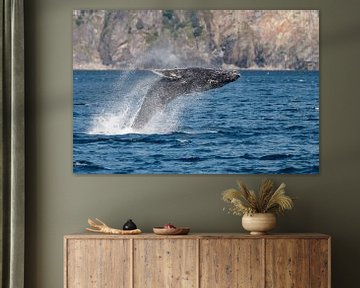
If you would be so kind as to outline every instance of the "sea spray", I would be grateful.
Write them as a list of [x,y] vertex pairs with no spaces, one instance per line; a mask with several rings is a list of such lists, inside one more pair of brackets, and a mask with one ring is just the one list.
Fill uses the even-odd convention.
[[99,111],[92,120],[92,122],[88,131],[89,134],[104,134],[109,135],[126,134],[132,132],[130,128],[133,121],[147,91],[155,81],[153,77],[145,77],[140,80],[134,79],[132,71],[129,71],[122,73],[117,82],[109,93],[112,93],[111,101],[103,107],[99,107]]
[[101,134],[108,135],[141,134],[166,134],[176,131],[179,126],[182,112],[187,105],[191,105],[191,101],[196,101],[196,97],[190,101],[189,100],[190,97],[183,96],[173,101],[163,109],[159,109],[145,126],[137,130],[132,127],[136,116],[147,92],[155,84],[159,78],[156,74],[146,73],[146,75],[139,78],[134,77],[134,71],[127,71],[121,75],[111,91],[115,96],[112,101],[108,103],[103,107],[99,107],[98,113],[94,115],[87,133],[99,135]]

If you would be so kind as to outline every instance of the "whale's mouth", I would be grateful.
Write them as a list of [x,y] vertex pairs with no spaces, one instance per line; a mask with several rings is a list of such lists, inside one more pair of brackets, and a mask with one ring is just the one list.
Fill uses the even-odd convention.
[[235,81],[240,78],[240,72],[237,70],[232,70],[230,73],[229,71],[227,75],[230,75],[228,76],[230,81],[231,82]]

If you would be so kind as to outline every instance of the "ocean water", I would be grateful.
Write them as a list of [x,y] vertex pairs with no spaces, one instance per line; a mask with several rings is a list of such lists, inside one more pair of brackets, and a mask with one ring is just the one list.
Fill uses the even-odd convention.
[[182,96],[169,103],[165,109],[158,111],[148,124],[140,130],[133,130],[131,126],[147,91],[160,78],[149,71],[80,71],[74,70],[73,75],[73,172],[77,174],[315,174],[319,173],[319,72],[277,71],[242,71],[238,80],[220,88],[200,93]]

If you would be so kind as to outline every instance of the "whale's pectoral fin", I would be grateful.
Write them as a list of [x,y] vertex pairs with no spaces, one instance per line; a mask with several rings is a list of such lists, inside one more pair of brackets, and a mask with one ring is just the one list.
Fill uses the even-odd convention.
[[171,80],[178,80],[182,78],[182,76],[181,74],[176,72],[176,69],[155,69],[150,71],[164,78]]

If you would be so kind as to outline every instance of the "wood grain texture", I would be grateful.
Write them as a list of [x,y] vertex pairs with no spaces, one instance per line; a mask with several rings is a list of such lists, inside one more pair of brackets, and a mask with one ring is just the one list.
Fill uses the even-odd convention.
[[266,253],[265,257],[266,277],[266,287],[287,288],[289,287],[294,288],[300,288],[309,287],[310,279],[309,271],[310,269],[310,254],[309,247],[310,241],[305,239],[286,239],[288,240],[280,239],[277,240],[273,239],[266,239]]
[[68,270],[69,262],[68,255],[69,241],[70,240],[65,237],[64,238],[64,249],[63,253],[64,263],[63,280],[63,284],[64,288],[65,288],[69,287],[68,282]]
[[328,284],[330,269],[330,261],[329,257],[330,253],[329,248],[329,241],[322,239],[315,239],[310,241],[310,287],[313,288],[329,288]]
[[74,234],[66,235],[64,239],[169,239],[170,236],[173,239],[207,239],[211,238],[218,239],[328,239],[331,237],[325,234],[313,233],[301,233],[277,234],[255,235],[251,235],[248,233],[191,233],[187,235],[175,235],[169,236],[165,235],[157,235],[153,233],[144,233],[137,235],[111,235],[96,233],[85,232],[85,233]]
[[192,239],[174,239],[170,238],[167,239],[134,240],[134,271],[137,271],[134,275],[134,288],[141,288],[169,287],[173,288],[178,287],[197,288],[197,241]]
[[258,239],[213,239],[205,240],[205,239],[201,241],[200,248],[200,287],[229,288],[243,287],[250,288],[260,288],[264,286],[263,271],[263,249],[262,240]]
[[322,234],[299,234],[250,236],[242,234],[204,234],[161,236],[150,234],[127,236],[101,235],[66,235],[64,241],[64,288],[98,287],[115,288],[159,288],[165,287],[206,288],[237,288],[289,288],[331,288],[331,256],[330,237]]
[[80,240],[71,240],[67,239],[67,270],[65,284],[66,288],[114,288],[127,288],[131,287],[131,257],[130,240]]

